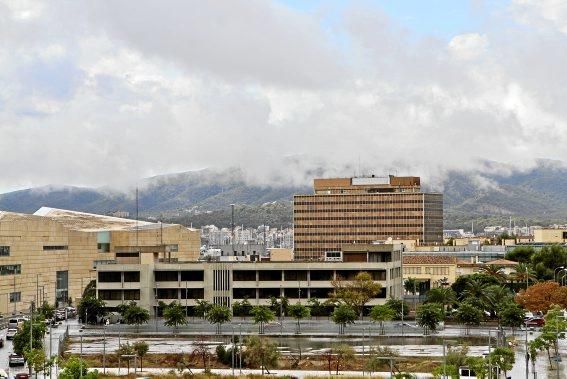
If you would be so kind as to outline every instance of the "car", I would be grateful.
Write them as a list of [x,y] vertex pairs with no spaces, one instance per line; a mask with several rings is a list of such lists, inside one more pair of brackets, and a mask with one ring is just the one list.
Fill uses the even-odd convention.
[[8,379],[9,377],[5,370],[1,369],[0,370],[0,379]]
[[14,376],[14,379],[29,379],[30,377],[31,376],[27,373],[19,373]]
[[18,329],[14,328],[9,328],[6,333],[6,339],[8,340],[12,340],[17,333],[18,331]]
[[532,318],[528,320],[525,321],[525,326],[528,327],[535,326],[540,327],[544,325],[545,325],[545,321],[543,318],[535,317],[537,318]]
[[20,366],[24,366],[25,364],[25,360],[23,356],[15,353],[13,353],[9,355],[9,367]]

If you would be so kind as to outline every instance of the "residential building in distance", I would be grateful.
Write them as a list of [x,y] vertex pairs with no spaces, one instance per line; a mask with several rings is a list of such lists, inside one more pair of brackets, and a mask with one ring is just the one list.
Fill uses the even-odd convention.
[[97,265],[97,291],[99,299],[104,300],[110,310],[133,299],[142,307],[157,312],[159,302],[169,303],[176,301],[188,308],[190,314],[197,301],[202,300],[230,307],[234,302],[246,299],[253,305],[269,305],[271,297],[286,296],[291,303],[316,298],[323,302],[333,290],[332,280],[337,279],[351,280],[361,271],[368,272],[383,288],[367,305],[383,304],[390,296],[399,298],[401,294],[401,245],[385,245],[352,245],[344,247],[344,261],[323,262],[291,261],[291,252],[277,251],[273,257],[279,261],[208,261],[164,262],[156,259],[155,255],[142,252],[140,263],[133,264],[116,260],[110,264]]
[[389,239],[395,240],[415,240],[422,244],[443,244],[443,195],[439,193],[425,193],[420,190],[420,177],[399,177],[391,175],[387,177],[365,177],[322,179],[314,179],[314,195],[294,195],[294,248],[295,260],[322,260],[327,251],[339,251],[343,244],[368,244]]
[[551,244],[558,243],[563,244],[567,243],[567,229],[561,228],[541,228],[537,229],[534,229],[533,242],[543,244]]
[[[141,253],[147,253],[159,261],[197,260],[199,256],[200,238],[199,231],[175,224],[160,224],[44,207],[40,209],[32,215],[0,211],[0,313],[6,314],[28,310],[32,301],[65,304],[71,299],[75,302],[82,296],[83,290],[91,280],[96,280],[96,270],[98,266],[117,262],[139,264]],[[125,289],[125,298],[135,300],[135,294]]]

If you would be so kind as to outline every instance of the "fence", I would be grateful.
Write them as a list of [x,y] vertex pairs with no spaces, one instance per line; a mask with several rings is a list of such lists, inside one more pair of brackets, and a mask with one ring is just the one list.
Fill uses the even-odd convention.
[[67,344],[68,338],[69,340],[69,325],[67,325],[64,333],[59,336],[58,347],[58,354],[60,357],[63,353]]

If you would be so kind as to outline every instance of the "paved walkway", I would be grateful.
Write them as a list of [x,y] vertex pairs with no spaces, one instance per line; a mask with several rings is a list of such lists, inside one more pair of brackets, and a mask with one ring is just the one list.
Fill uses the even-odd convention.
[[[270,374],[274,376],[291,376],[299,378],[304,378],[309,376],[324,377],[329,377],[329,371],[323,371],[291,370],[279,370],[275,369],[270,371]],[[138,377],[144,374],[161,375],[166,374],[172,370],[168,369],[147,368],[142,372],[137,372]],[[234,371],[235,375],[244,374],[242,375],[254,374],[258,375],[262,373],[260,369],[243,369],[242,371],[235,369]],[[339,371],[339,376],[350,376],[363,377],[362,371]],[[211,373],[226,376],[231,376],[233,371],[230,369],[212,369]],[[117,375],[127,375],[127,369],[123,367],[120,371],[116,368],[106,369],[106,373],[111,373]],[[377,372],[370,375],[375,378],[390,378],[390,372]],[[427,373],[415,373],[418,379],[432,378],[433,376]],[[204,369],[193,369],[192,373],[203,373]],[[370,377],[369,373],[365,371],[364,376]],[[103,368],[97,368],[98,372],[103,372]],[[129,371],[133,374],[133,369]],[[335,372],[333,371],[332,375],[334,376]]]

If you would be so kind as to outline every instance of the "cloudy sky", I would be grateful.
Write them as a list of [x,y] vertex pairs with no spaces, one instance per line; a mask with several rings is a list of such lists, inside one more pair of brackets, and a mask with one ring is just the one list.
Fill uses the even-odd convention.
[[240,167],[253,183],[303,183],[314,169],[321,168],[330,175],[363,172],[413,174],[434,178],[451,169],[475,169],[484,159],[527,168],[538,158],[567,160],[567,0],[379,0],[375,1],[269,0],[51,1],[0,0],[0,192],[44,184],[64,184],[88,186],[123,186],[145,176],[211,167]]

